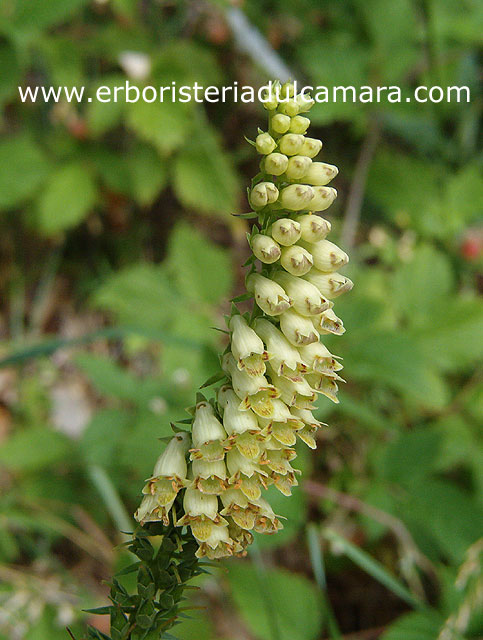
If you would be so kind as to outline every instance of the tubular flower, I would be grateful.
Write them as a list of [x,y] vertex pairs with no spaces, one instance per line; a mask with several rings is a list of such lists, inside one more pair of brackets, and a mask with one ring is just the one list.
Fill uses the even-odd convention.
[[206,383],[220,382],[211,401],[199,396],[190,417],[188,431],[177,433],[159,459],[143,490],[143,498],[135,517],[140,522],[160,521],[188,528],[199,545],[197,557],[217,558],[243,554],[253,539],[252,532],[268,534],[276,532],[283,527],[262,493],[272,484],[287,497],[297,484],[298,470],[292,466],[296,457],[295,445],[299,440],[312,449],[316,447],[317,432],[324,426],[316,417],[316,400],[321,394],[336,403],[342,363],[320,340],[325,334],[342,335],[346,329],[333,308],[335,299],[352,288],[352,282],[339,272],[349,261],[347,253],[325,238],[331,230],[331,223],[316,213],[328,209],[338,192],[328,184],[338,173],[336,166],[315,160],[322,147],[322,141],[305,136],[310,123],[306,115],[314,102],[309,96],[296,96],[291,84],[282,87],[283,100],[270,96],[263,104],[269,115],[267,131],[259,130],[254,145],[261,158],[260,173],[253,182],[248,196],[257,221],[247,237],[252,254],[247,263],[251,266],[246,281],[247,293],[253,297],[253,313],[241,314],[234,303],[227,322],[230,341],[221,359],[221,372]]

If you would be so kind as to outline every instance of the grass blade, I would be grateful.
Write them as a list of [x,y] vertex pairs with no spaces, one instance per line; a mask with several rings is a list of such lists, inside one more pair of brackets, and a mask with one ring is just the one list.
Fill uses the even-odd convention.
[[423,602],[409,591],[401,582],[387,571],[383,565],[371,557],[364,551],[347,540],[331,529],[325,529],[322,533],[327,540],[336,544],[348,558],[350,558],[354,563],[380,583],[411,606],[420,609],[426,608]]

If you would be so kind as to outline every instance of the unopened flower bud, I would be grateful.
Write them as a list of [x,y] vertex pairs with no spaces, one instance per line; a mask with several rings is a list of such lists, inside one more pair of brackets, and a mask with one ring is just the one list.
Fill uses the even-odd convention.
[[259,274],[253,273],[247,279],[247,286],[248,290],[254,293],[255,300],[260,308],[268,315],[273,316],[278,315],[289,309],[291,302],[283,289],[278,284],[267,278]]
[[298,184],[292,184],[282,189],[280,200],[283,208],[293,211],[297,211],[309,208],[313,209],[314,189],[308,185]]
[[282,113],[278,113],[273,116],[270,122],[270,126],[273,131],[279,134],[283,134],[287,132],[290,126],[291,120],[289,115],[285,115]]
[[310,204],[310,210],[315,212],[322,211],[326,209],[333,203],[337,196],[337,191],[332,187],[317,186],[312,188],[314,192],[314,196]]
[[291,82],[285,82],[280,88],[279,90],[279,94],[280,100],[286,100],[290,98],[293,98],[295,94],[295,85]]
[[319,315],[329,308],[330,302],[323,297],[317,287],[306,281],[283,271],[278,271],[273,276],[275,281],[280,284],[292,300],[294,310],[304,316],[308,316]]
[[250,203],[255,209],[259,209],[278,200],[279,192],[276,186],[271,182],[261,182],[252,189],[250,196]]
[[338,173],[338,168],[334,165],[321,162],[312,162],[307,172],[304,177],[304,181],[308,184],[315,186],[326,186]]
[[293,117],[292,116],[289,130],[291,133],[298,134],[305,134],[310,124],[310,120],[302,115],[297,115]]
[[266,264],[271,264],[277,261],[281,255],[281,250],[279,245],[270,237],[263,234],[257,234],[250,239],[251,248],[255,256],[262,262]]
[[334,272],[344,266],[349,262],[349,258],[347,254],[335,244],[325,239],[315,243],[306,243],[302,242],[302,244],[311,254],[313,258],[313,263],[316,269],[327,273]]
[[307,242],[314,243],[324,239],[331,230],[331,226],[330,222],[316,215],[310,214],[304,214],[296,218],[301,226],[301,239]]
[[353,288],[353,282],[348,278],[338,273],[324,273],[316,269],[312,269],[309,273],[304,276],[305,279],[313,284],[318,288],[322,295],[330,300],[337,297]]
[[302,93],[297,96],[296,100],[299,106],[299,112],[302,113],[309,111],[315,103],[309,94]]
[[294,276],[302,276],[312,269],[313,262],[311,254],[305,249],[298,245],[292,245],[291,247],[282,247],[280,262],[284,269]]
[[300,155],[290,157],[286,171],[286,175],[289,180],[299,180],[303,178],[309,169],[312,162],[312,160],[306,156]]
[[271,232],[272,238],[282,245],[284,246],[288,246],[292,245],[299,240],[301,232],[299,223],[289,218],[280,218],[274,222],[271,228]]
[[271,86],[270,90],[265,92],[262,98],[262,103],[265,109],[269,111],[275,110],[278,106],[278,101],[276,95],[276,91]]
[[298,153],[299,153],[310,158],[313,158],[319,153],[323,146],[321,141],[317,139],[313,138],[305,137],[302,145]]
[[279,176],[283,174],[286,170],[288,166],[288,158],[286,155],[279,153],[271,153],[263,159],[261,167],[264,172],[272,175]]
[[319,335],[310,319],[297,313],[296,311],[289,309],[280,316],[280,326],[281,330],[289,342],[296,347],[303,345],[310,344],[319,340]]
[[297,101],[293,99],[291,99],[286,102],[281,102],[278,109],[281,113],[285,114],[289,117],[294,117],[299,113],[300,107]]
[[258,135],[255,141],[256,148],[258,153],[266,155],[273,152],[277,145],[275,141],[269,133],[265,132]]
[[279,142],[279,146],[280,152],[288,156],[297,155],[303,147],[305,138],[301,135],[295,134],[291,134],[286,134],[281,138]]

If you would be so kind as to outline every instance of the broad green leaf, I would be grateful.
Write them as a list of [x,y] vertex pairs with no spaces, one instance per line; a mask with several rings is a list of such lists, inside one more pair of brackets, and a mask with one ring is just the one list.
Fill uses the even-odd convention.
[[267,570],[266,579],[262,585],[257,571],[253,565],[233,562],[227,575],[234,600],[241,615],[254,637],[259,640],[266,640],[275,636],[275,630],[271,616],[276,616],[280,633],[277,640],[314,640],[319,637],[321,615],[317,592],[313,584],[303,577],[285,570]]
[[215,134],[208,124],[199,123],[190,141],[189,145],[184,148],[174,162],[174,187],[177,197],[184,206],[203,213],[226,215],[235,211],[237,203],[238,180],[231,159],[222,149]]
[[399,499],[398,513],[411,529],[416,525],[413,531],[417,543],[418,541],[417,529],[421,529],[426,536],[430,536],[433,542],[433,555],[435,543],[442,555],[457,563],[461,563],[467,548],[480,536],[483,529],[483,511],[474,498],[467,492],[446,480],[426,479],[413,487],[411,493]]
[[172,309],[176,305],[177,299],[166,275],[160,266],[147,263],[139,263],[120,270],[108,276],[93,296],[94,305],[113,312],[123,323],[134,323],[139,326],[160,329],[165,328],[172,314]]
[[100,393],[139,404],[144,404],[154,397],[155,397],[157,386],[155,379],[148,379],[144,380],[139,378],[128,371],[120,367],[113,361],[109,359],[88,353],[83,353],[76,356],[76,363],[87,375],[92,383]]
[[21,73],[19,64],[16,53],[12,46],[5,42],[0,44],[0,68],[2,72],[0,76],[0,106],[15,95],[21,78]]
[[416,482],[421,482],[422,478],[429,475],[435,466],[441,444],[442,436],[437,429],[426,428],[400,434],[397,439],[389,444],[385,452],[383,467],[383,475],[388,481],[405,485],[410,485]]
[[361,333],[355,341],[353,337],[350,345],[346,345],[343,352],[344,358],[344,365],[347,371],[351,371],[351,377],[372,383],[377,382],[382,383],[406,396],[409,400],[428,407],[439,408],[444,407],[448,400],[448,391],[442,379],[428,366],[419,346],[410,336],[400,333],[385,331]]
[[227,252],[209,241],[191,225],[184,223],[178,223],[170,238],[168,250],[167,267],[181,293],[189,299],[208,304],[216,304],[228,295],[231,289],[233,278],[230,258]]
[[71,455],[71,444],[67,438],[60,433],[44,427],[34,426],[15,431],[2,445],[0,449],[0,463],[10,470],[17,472],[30,472],[47,468],[52,465],[69,459]]
[[428,611],[426,612],[414,612],[403,615],[383,633],[381,640],[435,640],[438,636],[441,627],[443,623],[442,617],[434,611]]
[[[87,105],[86,112],[86,122],[90,133],[97,137],[101,136],[111,129],[117,126],[121,123],[125,108],[124,96],[116,101],[113,98],[113,87],[124,85],[125,79],[122,75],[111,75],[105,76],[90,89],[91,97],[97,93],[101,87],[107,87],[110,91],[111,100],[105,102],[93,98],[92,102]],[[99,94],[103,100],[107,100],[107,91],[105,96],[101,91]]]
[[189,135],[193,123],[190,113],[190,105],[179,103],[157,101],[150,103],[141,100],[126,105],[126,122],[129,128],[137,134],[139,138],[153,145],[164,155],[168,154],[182,145]]
[[448,309],[454,281],[451,265],[445,255],[437,251],[429,245],[422,245],[416,249],[409,262],[402,264],[395,273],[391,289],[395,307],[409,326],[417,326],[433,325],[435,309],[442,306],[440,301],[444,301],[444,309]]
[[126,166],[129,176],[129,187],[131,195],[138,204],[145,206],[149,206],[157,197],[165,185],[167,180],[166,163],[162,161],[158,154],[149,146],[145,145],[138,145],[131,150],[126,159]]
[[9,209],[21,205],[37,191],[49,172],[49,164],[41,149],[26,135],[20,135],[5,140],[0,143],[0,165],[2,169],[0,173],[0,209]]
[[[83,6],[87,4],[89,0],[48,0],[48,3],[43,0],[13,0],[13,13],[10,17],[13,25],[21,31],[39,31],[69,18]],[[11,4],[7,2],[7,6]]]
[[90,421],[82,435],[80,443],[80,449],[87,463],[92,464],[97,464],[103,467],[109,467],[113,460],[114,455],[121,437],[125,430],[129,420],[128,415],[125,411],[113,409],[104,409],[97,412]]
[[38,201],[38,216],[37,220],[40,230],[46,234],[54,234],[77,225],[85,219],[96,203],[98,195],[95,183],[88,169],[80,163],[72,163],[65,166],[60,166],[48,179]]

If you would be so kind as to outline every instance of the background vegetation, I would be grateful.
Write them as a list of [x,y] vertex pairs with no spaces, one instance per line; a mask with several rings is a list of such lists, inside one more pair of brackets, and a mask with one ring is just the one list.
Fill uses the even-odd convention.
[[[0,358],[0,522],[0,637],[11,640],[66,639],[66,624],[80,638],[85,620],[78,610],[105,603],[106,588],[100,582],[129,560],[117,545],[129,529],[142,485],[162,447],[157,441],[192,402],[196,388],[215,370],[223,336],[209,327],[222,325],[228,297],[243,291],[244,224],[229,214],[246,210],[244,187],[257,169],[255,156],[246,141],[266,119],[259,105],[20,103],[17,85],[113,85],[136,80],[123,53],[141,52],[149,62],[143,84],[261,84],[271,77],[263,57],[256,62],[237,48],[230,25],[233,15],[222,2],[143,0],[3,0],[0,9],[0,101],[2,105],[0,155]],[[329,210],[336,237],[350,253],[354,291],[338,305],[348,333],[329,346],[344,358],[346,384],[338,406],[321,401],[320,417],[332,425],[322,435],[317,453],[299,450],[305,481],[289,499],[273,495],[279,513],[288,518],[282,534],[258,539],[248,560],[231,560],[200,582],[194,605],[205,607],[178,626],[180,638],[202,640],[314,640],[324,638],[419,640],[478,638],[483,634],[481,568],[483,517],[483,455],[477,428],[483,418],[481,371],[483,309],[478,294],[482,250],[481,207],[483,191],[478,143],[480,108],[477,47],[481,41],[482,5],[475,0],[279,0],[245,0],[242,10],[299,79],[322,85],[400,85],[409,91],[417,85],[469,85],[472,103],[319,105],[312,110],[315,129],[325,142],[324,159],[339,165],[338,202]],[[103,629],[103,617],[90,621]]]

